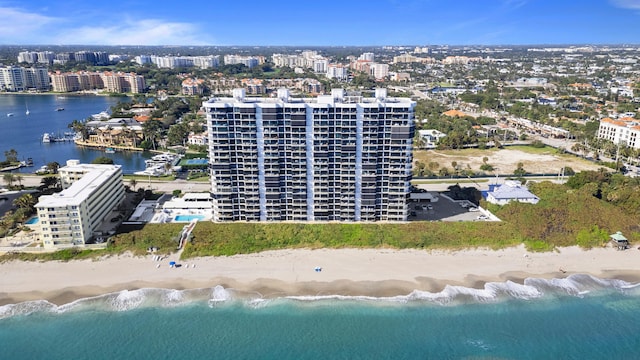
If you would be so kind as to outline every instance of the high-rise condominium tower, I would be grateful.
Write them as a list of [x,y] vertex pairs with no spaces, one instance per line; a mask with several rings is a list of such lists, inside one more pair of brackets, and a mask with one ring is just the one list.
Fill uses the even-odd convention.
[[291,98],[287,89],[279,89],[277,98],[246,98],[243,89],[235,89],[232,98],[212,98],[204,103],[208,126],[211,186],[215,221],[405,221],[408,214],[407,201],[410,188],[412,161],[412,141],[414,133],[414,102],[407,98],[387,98],[386,89],[377,89],[373,98],[347,94],[341,89],[334,89],[330,95],[313,98]]

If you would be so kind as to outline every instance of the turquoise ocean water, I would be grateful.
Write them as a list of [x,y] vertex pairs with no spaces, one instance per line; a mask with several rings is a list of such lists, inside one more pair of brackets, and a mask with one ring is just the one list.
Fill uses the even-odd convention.
[[145,289],[126,291],[85,299],[61,306],[39,301],[0,306],[0,359],[636,359],[640,358],[640,285],[620,281],[599,279],[584,275],[573,275],[563,280],[527,279],[523,285],[510,282],[489,284],[481,290],[449,286],[439,293],[415,291],[408,295],[389,298],[372,298],[331,296],[264,299],[258,295],[240,295],[219,286],[195,290]]

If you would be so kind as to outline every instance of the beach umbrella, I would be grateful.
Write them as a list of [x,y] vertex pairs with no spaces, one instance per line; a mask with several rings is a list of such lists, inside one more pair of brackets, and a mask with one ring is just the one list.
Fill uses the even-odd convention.
[[171,261],[170,260],[169,265],[173,267],[174,265],[175,267],[176,263],[175,261]]

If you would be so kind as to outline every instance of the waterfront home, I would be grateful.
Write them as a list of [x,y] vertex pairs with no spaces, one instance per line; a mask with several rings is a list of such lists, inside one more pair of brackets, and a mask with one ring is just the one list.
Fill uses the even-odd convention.
[[136,147],[143,139],[143,133],[142,126],[135,120],[128,118],[116,118],[105,121],[91,121],[87,123],[87,127],[91,128],[88,142],[97,146],[104,146],[106,147],[117,146]]

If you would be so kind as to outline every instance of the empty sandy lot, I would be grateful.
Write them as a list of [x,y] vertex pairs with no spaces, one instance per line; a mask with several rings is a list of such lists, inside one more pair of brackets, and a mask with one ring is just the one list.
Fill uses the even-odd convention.
[[[452,150],[422,150],[414,152],[414,161],[420,161],[426,164],[430,162],[438,163],[440,168],[445,167],[451,169],[454,161],[460,169],[470,169],[474,171],[479,171],[485,157],[487,158],[487,163],[494,167],[497,174],[512,174],[521,161],[525,170],[530,173],[559,173],[564,166],[569,167],[577,172],[587,170],[597,170],[602,166],[572,155],[557,153],[555,149],[539,149],[523,147],[516,147],[512,148],[480,150],[476,149]],[[495,172],[486,172],[492,174]]]

